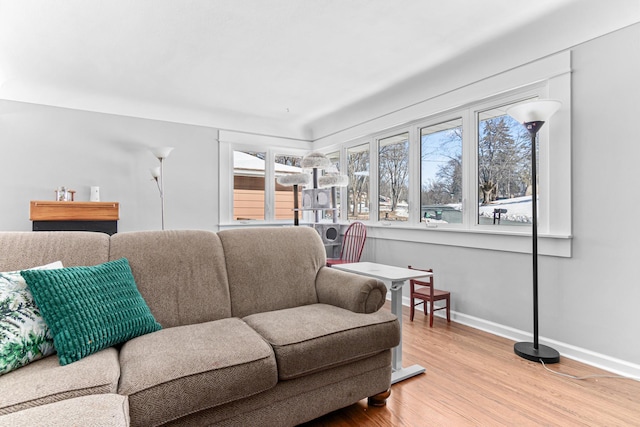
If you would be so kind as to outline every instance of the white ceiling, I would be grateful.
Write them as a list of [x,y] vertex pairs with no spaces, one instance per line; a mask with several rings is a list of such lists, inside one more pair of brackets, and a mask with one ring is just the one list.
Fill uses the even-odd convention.
[[488,45],[506,36],[523,45],[536,40],[558,50],[640,20],[640,0],[225,0],[0,0],[0,99],[11,100],[195,124],[295,138],[314,139],[314,123],[328,118],[414,77]]

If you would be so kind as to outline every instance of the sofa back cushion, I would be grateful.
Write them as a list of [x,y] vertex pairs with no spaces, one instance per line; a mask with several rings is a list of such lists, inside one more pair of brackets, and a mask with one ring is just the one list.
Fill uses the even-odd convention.
[[103,233],[91,232],[71,232],[59,231],[57,232],[0,232],[0,271],[11,271],[27,269],[37,266],[48,264],[57,261],[61,261],[65,267],[95,265],[108,261],[109,247],[109,236]]
[[318,302],[315,286],[316,276],[319,270],[326,262],[326,253],[320,237],[314,229],[309,227],[260,227],[247,229],[231,229],[218,232],[224,249],[228,274],[232,316],[243,317],[251,314],[294,307]]
[[128,259],[137,287],[157,321],[165,328],[198,323],[230,317],[231,309],[225,259],[220,240],[215,233],[207,231],[183,230],[169,231],[145,231],[118,233],[111,237],[110,259],[115,260],[123,257]]

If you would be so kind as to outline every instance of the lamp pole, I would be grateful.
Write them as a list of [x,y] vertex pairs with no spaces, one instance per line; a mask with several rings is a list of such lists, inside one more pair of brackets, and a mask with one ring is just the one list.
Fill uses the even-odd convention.
[[163,230],[165,229],[165,225],[164,221],[165,215],[164,216],[165,211],[164,192],[164,188],[163,167],[163,162],[164,158],[159,158],[160,166],[160,188],[161,210],[161,229]]
[[531,169],[532,189],[531,193],[532,207],[532,270],[533,292],[533,342],[519,342],[514,345],[514,352],[519,356],[531,361],[547,363],[558,363],[561,355],[553,348],[539,344],[538,316],[538,237],[537,218],[538,214],[537,203],[537,136],[540,129],[548,118],[556,112],[561,106],[560,101],[550,100],[539,100],[510,107],[506,112],[524,125],[531,136]]
[[532,210],[532,255],[533,262],[532,266],[533,288],[533,301],[534,305],[533,316],[533,347],[539,350],[538,315],[538,246],[537,215],[538,212],[537,205],[537,132],[544,123],[543,121],[537,121],[524,124],[531,135],[531,165],[532,187],[531,202]]
[[151,173],[153,177],[156,181],[159,190],[161,203],[161,229],[164,230],[165,228],[165,211],[164,189],[163,166],[163,161],[168,157],[170,153],[173,149],[173,147],[158,147],[150,149],[153,154],[160,162],[159,171],[152,169]]

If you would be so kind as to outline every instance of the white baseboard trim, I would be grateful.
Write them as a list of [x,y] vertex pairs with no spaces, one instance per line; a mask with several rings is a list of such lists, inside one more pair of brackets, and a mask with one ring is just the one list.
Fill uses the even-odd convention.
[[[598,353],[582,348],[561,342],[549,339],[543,337],[539,337],[539,343],[555,348],[561,355],[561,357],[566,357],[610,372],[616,375],[620,375],[633,378],[640,381],[640,365]],[[523,341],[532,341],[532,334],[503,325],[451,310],[451,321],[459,323],[499,336],[518,342]],[[410,303],[409,298],[403,296],[403,305],[409,307]],[[447,316],[443,311],[434,312],[434,316],[441,317]],[[390,301],[390,293],[387,297]]]

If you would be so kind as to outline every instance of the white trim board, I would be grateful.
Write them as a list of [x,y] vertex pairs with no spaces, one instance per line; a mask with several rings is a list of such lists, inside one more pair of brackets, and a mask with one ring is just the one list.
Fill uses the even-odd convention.
[[[591,366],[605,370],[614,374],[629,377],[636,379],[640,378],[640,365],[629,362],[565,343],[549,339],[543,337],[539,337],[540,344],[547,345],[557,350],[561,356],[584,363]],[[452,321],[499,336],[518,342],[532,340],[532,334],[510,327],[451,310],[450,314]],[[401,302],[405,306],[410,307],[410,299],[404,295]],[[446,317],[442,312],[436,312],[433,316],[442,317]],[[387,293],[387,300],[390,300],[390,293]]]

